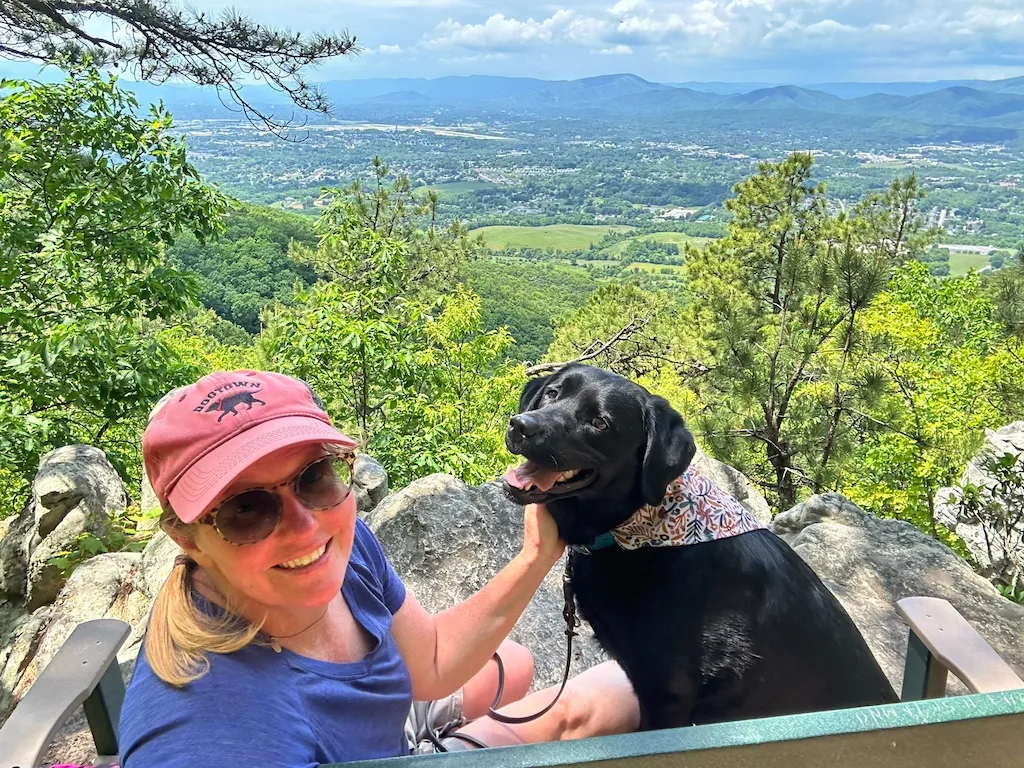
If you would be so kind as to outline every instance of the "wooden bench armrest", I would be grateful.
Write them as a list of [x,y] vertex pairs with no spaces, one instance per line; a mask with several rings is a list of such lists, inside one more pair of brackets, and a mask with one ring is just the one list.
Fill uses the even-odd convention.
[[117,727],[125,692],[116,655],[130,631],[129,625],[121,620],[101,619],[82,623],[76,627],[15,708],[0,730],[0,768],[34,768],[42,758],[56,733],[74,710],[82,704],[100,755],[117,755]]
[[990,693],[1024,688],[1024,683],[1010,667],[949,602],[941,598],[925,597],[910,597],[897,601],[896,611],[910,627],[910,643],[903,689],[903,701],[944,696],[946,678],[945,670],[951,671],[974,693]]

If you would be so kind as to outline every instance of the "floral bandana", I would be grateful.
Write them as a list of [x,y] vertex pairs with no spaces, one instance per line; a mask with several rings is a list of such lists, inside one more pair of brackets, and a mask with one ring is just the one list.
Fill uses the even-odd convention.
[[647,546],[659,547],[692,545],[725,538],[764,528],[734,497],[720,489],[691,466],[667,487],[664,499],[658,506],[644,505],[626,521],[610,532],[616,543],[622,549],[632,550]]

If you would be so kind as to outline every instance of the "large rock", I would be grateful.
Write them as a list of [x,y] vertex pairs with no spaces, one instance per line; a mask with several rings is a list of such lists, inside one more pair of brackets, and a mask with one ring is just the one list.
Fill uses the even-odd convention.
[[357,508],[360,514],[369,512],[387,496],[389,487],[389,478],[386,470],[377,460],[364,453],[359,453],[355,460],[352,480],[357,498]]
[[[1016,525],[996,525],[993,517],[968,518],[961,514],[956,501],[963,496],[961,488],[943,488],[936,494],[936,518],[958,536],[966,545],[981,572],[995,583],[1010,584],[1015,573],[1019,579],[1024,572],[1024,519],[1018,519]],[[982,490],[984,500],[992,501],[991,491],[997,484],[996,478],[985,468],[986,460],[1008,454],[1019,457],[1024,453],[1024,422],[1015,422],[994,431],[986,429],[984,445],[967,466],[960,485],[972,484]],[[1005,506],[996,501],[995,506],[1001,516],[1006,512]],[[1011,503],[1010,516],[1020,512]],[[1022,471],[1019,463],[1016,471]]]
[[128,498],[122,481],[101,450],[88,445],[73,445],[57,449],[44,456],[34,481],[32,501],[10,526],[0,545],[0,589],[11,599],[24,602],[28,612],[54,601],[64,582],[61,571],[49,562],[63,552],[76,550],[78,537],[85,532],[102,538],[107,533],[111,517],[125,513]]
[[[1024,607],[1008,601],[951,550],[906,522],[874,518],[837,493],[816,496],[775,518],[772,528],[818,573],[852,616],[897,692],[901,689],[908,630],[893,608],[897,600],[910,596],[929,596],[947,599],[1014,669],[1019,676],[1024,677]],[[967,693],[964,686],[950,677],[949,693]]]
[[5,717],[12,700],[19,700],[32,684],[76,626],[83,621],[99,618],[117,618],[136,625],[148,609],[149,601],[129,588],[134,571],[141,566],[142,555],[137,553],[111,553],[92,558],[77,568],[69,579],[56,602],[35,612],[19,634],[0,676],[1,681],[0,718]]
[[[506,498],[498,481],[473,488],[450,476],[437,474],[416,481],[383,501],[366,519],[398,573],[409,589],[429,612],[438,612],[459,603],[478,591],[519,552],[522,543],[523,509]],[[536,663],[535,688],[557,683],[563,671],[566,640],[562,615],[563,600],[561,578],[564,566],[561,562],[550,572],[511,634],[511,638],[533,651]],[[588,627],[584,627],[574,643],[573,675],[606,659]]]

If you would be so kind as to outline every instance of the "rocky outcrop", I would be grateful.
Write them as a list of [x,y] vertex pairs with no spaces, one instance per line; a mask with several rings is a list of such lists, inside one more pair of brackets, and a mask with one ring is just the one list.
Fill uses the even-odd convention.
[[[1012,584],[1015,573],[1019,581],[1024,574],[1024,517],[1020,516],[1019,505],[1024,502],[1018,489],[1009,505],[994,497],[991,490],[997,486],[997,480],[985,466],[989,459],[1009,455],[1020,457],[1024,452],[1024,422],[1015,422],[996,430],[986,430],[984,445],[967,466],[960,482],[961,488],[943,488],[936,495],[936,518],[965,543],[980,572],[996,584]],[[982,498],[992,506],[989,512],[978,516],[964,515],[957,502],[962,496],[962,487],[969,484],[981,489]],[[1017,472],[1024,472],[1018,457]]]
[[86,445],[72,445],[52,451],[43,458],[32,488],[32,501],[10,525],[0,544],[0,592],[13,602],[23,602],[29,612],[54,601],[64,582],[61,570],[49,562],[63,552],[74,551],[80,534],[89,533],[101,538],[106,535],[111,517],[125,513],[128,498],[122,481],[101,450]]
[[[366,519],[406,586],[429,612],[439,612],[466,599],[481,588],[519,552],[522,541],[523,508],[506,499],[499,481],[473,488],[448,475],[435,474],[416,481],[386,499]],[[536,659],[536,684],[541,687],[558,682],[563,671],[566,643],[561,576],[564,565],[553,568],[510,636],[533,651]],[[587,626],[574,642],[573,668],[576,673],[606,658]]]
[[360,453],[356,457],[353,469],[353,484],[357,499],[357,509],[361,515],[367,513],[373,509],[388,495],[389,483],[387,471],[379,462],[368,454]]
[[[910,596],[930,596],[947,599],[1024,679],[1024,607],[1003,598],[990,583],[973,571],[964,560],[947,547],[908,523],[870,516],[839,494],[818,495],[776,517],[772,527],[821,577],[852,616],[897,691],[901,689],[908,630],[893,608],[897,600]],[[965,687],[950,677],[949,693],[966,693]]]

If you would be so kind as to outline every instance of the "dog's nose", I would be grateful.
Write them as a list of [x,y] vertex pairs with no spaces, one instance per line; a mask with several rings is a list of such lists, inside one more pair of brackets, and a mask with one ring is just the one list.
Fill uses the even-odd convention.
[[514,433],[523,437],[530,437],[536,434],[539,430],[540,426],[536,418],[528,414],[520,414],[513,416],[510,420],[510,430]]

